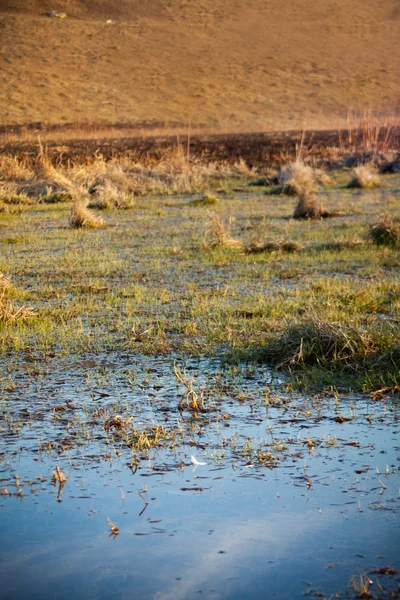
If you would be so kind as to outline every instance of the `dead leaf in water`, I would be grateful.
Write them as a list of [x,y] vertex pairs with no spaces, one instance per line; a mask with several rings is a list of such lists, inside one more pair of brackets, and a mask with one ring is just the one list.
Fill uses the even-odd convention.
[[108,517],[107,522],[110,528],[110,536],[108,537],[112,537],[115,539],[119,533],[119,527],[112,523]]
[[353,419],[350,417],[345,417],[339,413],[338,413],[334,420],[338,423],[343,423],[351,421]]

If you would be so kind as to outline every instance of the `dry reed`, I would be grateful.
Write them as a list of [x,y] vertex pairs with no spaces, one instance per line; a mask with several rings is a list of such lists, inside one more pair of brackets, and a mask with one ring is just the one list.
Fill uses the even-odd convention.
[[202,247],[206,249],[220,246],[224,247],[239,248],[243,248],[243,243],[239,240],[232,238],[228,232],[226,226],[218,215],[211,215],[210,224],[205,232],[203,240]]
[[102,218],[95,215],[78,200],[74,200],[72,204],[69,223],[71,228],[101,228],[106,226],[105,222]]

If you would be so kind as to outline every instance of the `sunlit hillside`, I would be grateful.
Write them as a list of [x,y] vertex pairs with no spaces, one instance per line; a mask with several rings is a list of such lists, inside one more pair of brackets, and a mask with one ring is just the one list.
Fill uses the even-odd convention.
[[[0,125],[35,122],[58,123],[87,121],[128,122],[160,122],[195,127],[199,125],[230,130],[333,125],[338,116],[345,117],[349,109],[393,112],[400,104],[400,4],[397,0],[262,0],[38,0],[0,0]],[[49,16],[50,10],[66,13],[65,19]]]

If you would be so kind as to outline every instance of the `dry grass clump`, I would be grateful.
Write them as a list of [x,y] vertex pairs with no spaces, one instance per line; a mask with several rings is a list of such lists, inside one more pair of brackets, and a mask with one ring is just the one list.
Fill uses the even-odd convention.
[[318,250],[338,251],[338,252],[343,250],[350,249],[355,249],[364,246],[365,242],[359,239],[355,239],[351,240],[337,240],[330,242],[323,243],[318,246]]
[[11,300],[1,295],[0,296],[0,324],[8,326],[17,322],[24,322],[31,318],[36,316],[36,312],[32,308],[24,306],[19,307],[15,307]]
[[360,165],[354,169],[352,173],[352,177],[347,187],[350,188],[368,189],[372,189],[381,187],[381,181],[379,175],[371,165]]
[[400,245],[400,223],[394,223],[388,215],[382,215],[378,223],[377,223],[371,228],[369,232],[369,236],[375,244],[379,245],[390,246],[395,246]]
[[27,181],[33,178],[34,176],[33,170],[28,165],[26,161],[9,155],[4,154],[0,156],[0,181],[7,181],[18,182]]
[[11,290],[13,286],[11,282],[4,274],[0,272],[0,296],[4,295],[7,292]]
[[298,160],[285,166],[284,166],[279,175],[280,189],[280,193],[291,195],[311,195],[317,190],[317,184],[314,171],[311,166],[304,164],[302,161]]
[[69,223],[70,227],[75,228],[100,228],[105,226],[105,221],[101,218],[93,214],[86,206],[88,198],[86,190],[78,183],[65,174],[60,170],[53,167],[49,161],[42,160],[40,169],[45,179],[61,191],[70,195],[72,199],[72,204]]
[[87,188],[90,194],[97,195],[99,190],[110,183],[118,192],[135,196],[150,194],[157,194],[192,193],[202,191],[208,187],[209,176],[221,175],[221,169],[214,165],[206,165],[198,161],[191,161],[182,146],[164,151],[163,155],[149,160],[145,164],[127,159],[119,159],[106,162],[103,157],[99,157],[91,165],[78,169],[74,176],[79,183]]
[[13,206],[33,204],[33,200],[24,194],[20,193],[16,190],[15,186],[9,185],[5,185],[0,188],[0,203],[7,205],[15,205]]
[[314,194],[305,193],[301,193],[299,196],[298,201],[295,207],[293,215],[293,219],[319,219],[335,217],[341,213],[336,212],[328,211],[324,209],[321,203]]
[[88,208],[95,208],[101,210],[116,208],[119,209],[128,209],[134,207],[135,203],[132,193],[122,189],[118,189],[111,181],[105,181],[105,183],[96,188],[96,194],[92,200],[88,203]]
[[253,240],[245,249],[246,253],[250,254],[266,252],[278,251],[280,250],[284,252],[291,253],[299,252],[305,248],[302,245],[292,241],[273,241],[263,240],[257,239],[259,240]]
[[101,228],[106,226],[105,221],[101,218],[95,215],[78,200],[74,200],[72,204],[69,223],[71,228]]
[[271,343],[268,354],[270,359],[280,367],[289,367],[299,365],[323,365],[329,363],[337,363],[345,365],[354,361],[362,361],[369,355],[377,351],[377,343],[369,332],[354,328],[340,323],[319,321],[316,318],[303,323],[290,326],[281,338]]
[[318,219],[322,218],[323,211],[321,203],[317,199],[314,195],[306,193],[301,193],[300,195],[293,214],[293,219]]
[[314,170],[314,174],[315,180],[319,185],[326,186],[332,185],[332,181],[331,177],[322,169],[318,168]]
[[243,157],[240,157],[239,161],[234,164],[232,169],[233,173],[246,176],[254,174],[255,172],[254,168],[249,166]]
[[242,248],[244,243],[231,237],[227,230],[226,226],[218,215],[211,215],[210,224],[205,232],[203,240],[202,247],[206,249],[210,248],[221,247]]
[[48,204],[54,204],[68,202],[72,201],[72,197],[71,193],[63,191],[59,191],[57,192],[49,193],[41,198],[41,202]]
[[32,308],[24,306],[19,307],[15,307],[9,296],[13,289],[11,281],[0,272],[0,325],[9,325],[19,321],[19,322],[28,320],[36,315],[35,311]]
[[145,191],[145,183],[138,172],[138,164],[122,159],[118,160],[105,161],[103,157],[99,156],[92,164],[79,168],[74,175],[75,179],[88,190],[89,194],[96,196],[100,196],[104,195],[104,189],[112,190],[114,195],[122,194],[129,195],[142,195]]

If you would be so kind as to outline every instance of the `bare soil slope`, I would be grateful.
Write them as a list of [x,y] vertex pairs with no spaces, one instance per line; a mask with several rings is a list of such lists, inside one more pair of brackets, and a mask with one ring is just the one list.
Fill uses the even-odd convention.
[[[360,110],[370,108],[392,112],[400,106],[400,4],[398,0],[264,0],[52,0],[0,0],[0,126],[33,122],[58,123],[90,121],[125,122],[154,122],[201,125],[229,130],[249,129],[275,129],[328,126],[339,116],[344,117],[349,109]],[[53,10],[67,13],[67,19],[49,18],[48,13]]]

